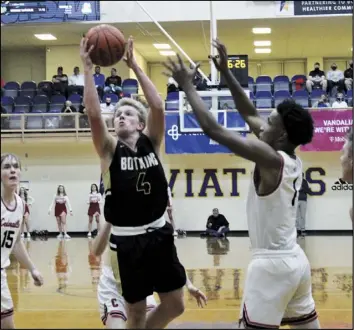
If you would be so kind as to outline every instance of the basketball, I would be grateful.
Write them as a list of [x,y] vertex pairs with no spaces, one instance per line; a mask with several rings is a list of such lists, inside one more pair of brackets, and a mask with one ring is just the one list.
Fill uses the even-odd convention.
[[110,25],[103,24],[94,27],[89,30],[86,35],[88,39],[88,50],[93,44],[94,48],[90,55],[92,61],[95,65],[99,65],[103,67],[111,66],[115,64],[121,60],[124,54],[126,45],[125,38],[123,34],[120,30],[115,27]]

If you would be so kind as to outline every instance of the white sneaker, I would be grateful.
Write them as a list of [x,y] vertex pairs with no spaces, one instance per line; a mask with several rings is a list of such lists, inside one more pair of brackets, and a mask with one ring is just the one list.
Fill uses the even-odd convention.
[[71,239],[71,237],[66,233],[65,232],[64,238],[67,239]]
[[91,232],[88,232],[87,237],[89,238],[93,237],[92,236]]
[[22,233],[21,236],[21,238],[24,238],[24,233]]
[[177,231],[174,231],[173,236],[177,237],[178,235]]
[[61,233],[60,232],[58,236],[57,234],[57,238],[59,239],[62,239],[63,238],[63,234]]
[[27,238],[31,238],[31,235],[28,231],[27,236]]

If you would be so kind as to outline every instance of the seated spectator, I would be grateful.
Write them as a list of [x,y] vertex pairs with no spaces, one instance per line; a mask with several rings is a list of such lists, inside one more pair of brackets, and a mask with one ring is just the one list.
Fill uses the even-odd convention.
[[106,81],[105,82],[104,93],[109,93],[111,92],[119,94],[122,90],[122,81],[121,77],[117,75],[117,72],[115,68],[112,68],[111,71],[111,76],[107,77]]
[[78,112],[80,113],[79,122],[79,127],[82,128],[89,128],[89,126],[88,117],[86,113],[86,109],[84,103],[85,102],[82,102],[79,107]]
[[337,92],[343,92],[344,88],[344,75],[342,71],[337,68],[337,64],[336,63],[332,63],[331,68],[332,69],[327,72],[328,88],[328,92],[330,95],[334,95],[332,93],[333,87],[337,86]]
[[71,101],[67,100],[61,111],[63,113],[68,113],[75,112],[77,111],[75,107],[73,106]]
[[220,214],[218,209],[214,207],[213,212],[213,214],[208,218],[206,226],[206,232],[201,235],[219,237],[226,237],[226,234],[230,231],[229,228],[229,223],[224,216],[224,215]]
[[320,98],[317,102],[314,103],[312,107],[315,108],[325,108],[330,107],[330,104],[328,98],[326,94],[322,94]]
[[178,84],[172,77],[170,77],[168,78],[167,89],[167,94],[171,92],[175,92],[179,91]]
[[57,74],[52,76],[53,88],[53,93],[55,94],[59,94],[67,96],[68,78],[68,76],[67,75],[63,73],[63,67],[61,66],[60,65],[57,69]]
[[344,95],[342,93],[338,93],[336,99],[336,101],[332,103],[332,108],[348,108],[348,104],[347,103],[344,99]]
[[320,65],[317,61],[314,65],[314,70],[310,71],[308,78],[306,82],[306,87],[309,93],[311,93],[313,88],[313,87],[318,88],[322,88],[323,91],[327,91],[327,80],[326,80],[324,71],[320,70]]
[[106,96],[105,103],[101,103],[100,107],[103,114],[102,116],[104,119],[106,123],[107,127],[113,127],[113,119],[114,115],[115,107],[111,102],[111,98]]
[[347,92],[348,91],[352,89],[353,89],[353,61],[351,60],[350,59],[349,66],[351,66],[344,71],[344,75],[345,81],[344,81]]
[[75,67],[74,69],[74,73],[73,75],[69,77],[68,92],[68,96],[69,96],[74,93],[76,93],[82,95],[83,95],[84,83],[84,77],[81,73],[80,75],[80,71],[79,67]]
[[100,99],[102,99],[103,95],[103,91],[105,86],[105,77],[100,71],[100,66],[96,66],[95,69],[95,73],[93,74],[96,88]]

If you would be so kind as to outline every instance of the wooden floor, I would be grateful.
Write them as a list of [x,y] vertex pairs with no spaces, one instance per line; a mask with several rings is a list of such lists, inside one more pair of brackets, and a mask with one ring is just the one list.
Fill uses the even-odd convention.
[[[15,320],[17,328],[103,328],[99,316],[96,295],[96,288],[100,272],[100,264],[89,253],[92,241],[86,238],[74,238],[68,241],[61,241],[51,238],[46,241],[26,241],[27,247],[33,260],[44,276],[45,284],[40,288],[35,287],[27,271],[22,269],[14,259],[8,273],[8,279],[15,306]],[[250,258],[249,238],[231,237],[227,240],[210,240],[193,237],[188,237],[175,240],[180,257],[193,283],[207,294],[209,301],[206,309],[198,309],[193,299],[187,293],[186,298],[186,312],[169,327],[174,328],[210,328],[235,327],[235,323],[238,318],[245,271]],[[352,328],[352,237],[343,237],[308,237],[301,239],[300,243],[308,256],[312,267],[313,291],[322,328]]]

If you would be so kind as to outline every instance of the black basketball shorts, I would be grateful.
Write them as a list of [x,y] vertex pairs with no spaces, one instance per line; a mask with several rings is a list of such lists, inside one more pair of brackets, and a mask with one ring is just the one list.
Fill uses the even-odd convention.
[[117,255],[120,280],[122,288],[122,294],[126,301],[132,304],[143,300],[154,292],[161,293],[167,293],[182,288],[186,283],[186,275],[185,270],[178,258],[176,248],[174,244],[173,230],[172,225],[166,222],[165,226],[159,229],[149,231],[144,234],[133,236],[117,236],[112,234],[110,240],[111,244],[111,248]]

